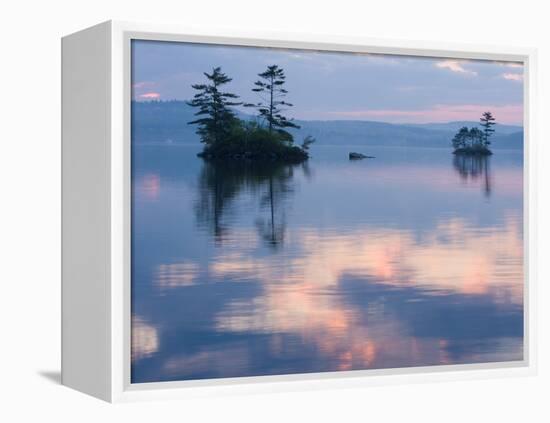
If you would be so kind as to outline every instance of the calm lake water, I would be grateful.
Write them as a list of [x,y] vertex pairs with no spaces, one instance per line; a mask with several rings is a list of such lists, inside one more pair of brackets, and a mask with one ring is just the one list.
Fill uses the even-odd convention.
[[[523,301],[522,152],[497,150],[489,159],[456,158],[446,149],[312,146],[312,157],[307,164],[291,166],[268,163],[211,165],[195,157],[201,146],[133,146],[132,307],[132,383],[178,380],[522,360],[523,352]],[[376,156],[373,160],[348,161],[348,151],[358,151]]]

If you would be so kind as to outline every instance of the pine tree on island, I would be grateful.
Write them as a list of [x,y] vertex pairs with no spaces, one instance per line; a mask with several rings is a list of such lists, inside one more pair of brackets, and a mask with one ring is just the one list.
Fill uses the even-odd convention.
[[452,145],[454,149],[453,154],[478,155],[491,155],[492,153],[489,147],[491,144],[491,137],[495,131],[492,127],[496,124],[495,119],[489,111],[483,113],[480,122],[482,129],[476,128],[469,128],[465,126],[461,128],[455,135],[452,140]]
[[[309,147],[315,140],[308,135],[301,146],[293,146],[293,135],[285,129],[292,128],[300,128],[292,120],[285,117],[282,112],[293,105],[283,100],[288,91],[283,88],[286,79],[283,69],[274,64],[258,75],[262,80],[256,81],[252,90],[260,95],[262,101],[255,104],[238,102],[239,96],[230,92],[222,91],[222,86],[232,81],[218,66],[210,73],[203,73],[207,79],[206,83],[191,85],[197,92],[188,104],[198,109],[195,115],[196,119],[187,123],[197,125],[197,132],[205,146],[199,157],[210,160],[220,159],[259,160],[266,160],[299,163],[309,158]],[[234,107],[242,106],[258,109],[258,120],[245,120],[238,118]]]
[[484,143],[487,147],[491,144],[490,139],[491,135],[496,131],[491,127],[496,125],[495,119],[489,111],[488,111],[483,113],[480,119],[480,124],[483,128],[484,139]]
[[192,85],[192,88],[199,91],[188,104],[199,109],[195,114],[198,118],[188,124],[198,124],[197,134],[201,137],[201,142],[209,145],[213,145],[224,140],[228,135],[232,127],[236,122],[236,118],[234,113],[230,107],[241,105],[243,102],[236,102],[231,100],[239,97],[235,94],[221,91],[221,86],[229,83],[232,79],[222,72],[220,67],[215,67],[211,74],[204,73],[208,81],[208,84],[198,84]]
[[245,106],[257,108],[261,118],[265,119],[268,125],[269,132],[277,131],[283,138],[292,141],[292,136],[284,128],[300,128],[293,121],[288,119],[282,115],[283,107],[287,109],[293,105],[283,100],[288,92],[283,86],[285,83],[286,77],[283,69],[275,65],[271,65],[263,72],[257,75],[262,79],[254,83],[255,87],[251,90],[260,96],[261,101],[255,104],[250,103]]

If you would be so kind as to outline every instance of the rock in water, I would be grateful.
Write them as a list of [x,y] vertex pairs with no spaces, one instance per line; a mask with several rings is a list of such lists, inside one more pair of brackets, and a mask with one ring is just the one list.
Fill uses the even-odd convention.
[[374,158],[374,156],[368,156],[361,153],[354,152],[350,152],[349,155],[349,159],[351,160],[355,160],[369,158]]

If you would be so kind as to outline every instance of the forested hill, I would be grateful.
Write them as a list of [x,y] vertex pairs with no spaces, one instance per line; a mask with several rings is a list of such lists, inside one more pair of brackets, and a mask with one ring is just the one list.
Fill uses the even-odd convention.
[[[450,147],[451,138],[461,126],[478,126],[477,122],[460,122],[417,124],[392,124],[380,122],[351,120],[305,121],[295,120],[302,128],[291,131],[298,143],[308,134],[316,138],[317,144],[346,145],[399,146]],[[195,110],[182,101],[174,101],[132,102],[132,140],[137,143],[199,143],[199,139],[195,132],[195,126],[187,123],[195,118]],[[523,149],[523,127],[497,124],[497,125],[491,148]],[[248,115],[240,114],[241,119]]]

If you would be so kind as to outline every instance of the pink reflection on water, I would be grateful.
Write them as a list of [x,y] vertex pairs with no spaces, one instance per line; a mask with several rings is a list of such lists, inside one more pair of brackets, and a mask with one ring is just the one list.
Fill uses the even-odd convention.
[[[280,257],[257,258],[235,252],[228,254],[220,253],[211,263],[209,271],[217,278],[229,277],[244,281],[260,279],[262,294],[250,299],[241,299],[230,302],[216,318],[216,327],[218,331],[257,333],[281,333],[297,335],[306,342],[314,345],[327,356],[337,357],[337,369],[344,370],[363,368],[401,366],[404,362],[412,365],[445,364],[452,362],[447,353],[449,345],[446,339],[413,336],[399,317],[386,310],[383,302],[368,303],[361,308],[351,305],[342,298],[344,276],[353,276],[369,283],[375,283],[397,288],[416,287],[434,295],[460,294],[471,295],[490,295],[495,303],[522,305],[523,296],[522,273],[523,246],[520,215],[508,215],[501,225],[481,229],[471,226],[462,218],[452,218],[442,221],[420,239],[412,231],[392,228],[366,227],[347,234],[324,233],[316,229],[306,228],[299,230],[297,236],[302,254]],[[285,353],[275,341],[272,353]],[[365,324],[364,315],[369,317]]]
[[188,286],[192,286],[194,283],[199,271],[199,264],[191,262],[182,263],[160,264],[157,268],[153,278],[154,284],[162,290],[171,288],[175,288]]
[[131,351],[131,358],[132,362],[149,357],[156,353],[159,347],[159,338],[156,328],[138,316],[132,316]]
[[158,174],[151,173],[145,175],[137,181],[136,187],[138,191],[142,196],[148,200],[153,201],[158,200],[161,184],[161,180]]
[[217,375],[220,377],[227,375],[244,374],[250,365],[249,349],[242,345],[237,344],[224,347],[223,351],[206,348],[191,354],[184,354],[169,358],[163,365],[161,369],[161,374],[174,378],[184,379],[195,373],[202,373],[209,372]]

